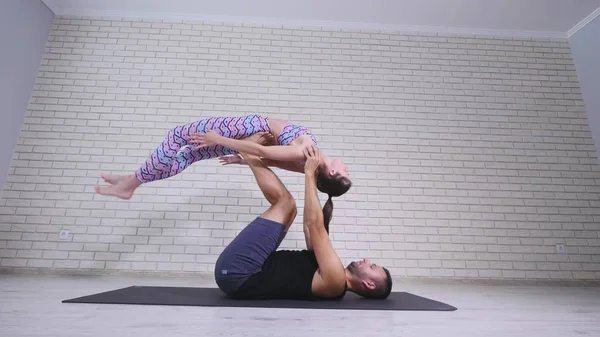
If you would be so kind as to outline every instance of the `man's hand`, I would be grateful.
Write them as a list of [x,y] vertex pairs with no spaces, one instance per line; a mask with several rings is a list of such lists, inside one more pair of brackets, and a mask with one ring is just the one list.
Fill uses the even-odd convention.
[[310,145],[303,149],[303,152],[306,158],[306,162],[304,168],[305,174],[314,174],[321,162],[321,156],[319,151],[314,145]]
[[245,159],[239,154],[234,154],[236,155],[231,155],[223,156],[219,157],[219,160],[222,165],[229,165],[233,164],[246,165],[247,163]]

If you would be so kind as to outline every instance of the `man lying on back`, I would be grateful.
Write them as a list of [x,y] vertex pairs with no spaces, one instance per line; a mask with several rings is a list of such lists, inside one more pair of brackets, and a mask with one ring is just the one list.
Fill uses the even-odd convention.
[[219,256],[215,266],[215,279],[218,286],[227,296],[236,299],[288,299],[309,300],[342,298],[346,292],[350,291],[367,298],[384,299],[389,296],[392,286],[392,280],[388,270],[367,260],[355,261],[345,267],[334,249],[329,237],[328,226],[333,208],[330,196],[322,211],[317,193],[316,180],[316,170],[320,162],[320,153],[313,145],[303,150],[307,160],[305,167],[305,201],[303,217],[304,231],[307,250],[277,250],[287,233],[297,214],[295,200],[277,176],[256,156],[244,155],[257,181],[259,187],[271,206],[241,231]]

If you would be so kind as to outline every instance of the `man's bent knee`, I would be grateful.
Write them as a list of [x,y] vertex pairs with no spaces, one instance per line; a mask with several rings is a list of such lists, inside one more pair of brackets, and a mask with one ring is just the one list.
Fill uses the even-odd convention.
[[296,206],[296,202],[292,195],[289,192],[285,194],[283,198],[282,197],[279,203],[283,204],[282,205],[282,207],[286,208],[287,211],[291,213],[296,212],[297,208]]
[[274,204],[272,208],[278,212],[278,213],[282,214],[285,219],[286,220],[282,222],[286,225],[286,229],[292,224],[294,220],[297,215],[297,208],[295,200],[290,193],[286,193],[283,197],[279,199],[277,203]]

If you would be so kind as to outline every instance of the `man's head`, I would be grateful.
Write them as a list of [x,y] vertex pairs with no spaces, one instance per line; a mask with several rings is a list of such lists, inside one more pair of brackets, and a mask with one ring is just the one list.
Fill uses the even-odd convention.
[[384,299],[388,297],[392,289],[392,279],[390,273],[386,268],[377,265],[365,259],[364,260],[351,262],[346,268],[350,277],[351,292],[352,291],[361,296],[372,299]]

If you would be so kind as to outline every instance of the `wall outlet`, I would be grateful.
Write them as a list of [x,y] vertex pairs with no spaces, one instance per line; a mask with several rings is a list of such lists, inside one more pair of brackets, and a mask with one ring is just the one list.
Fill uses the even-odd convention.
[[70,235],[70,231],[68,230],[60,230],[59,235],[59,239],[62,240],[68,240]]
[[556,244],[556,252],[559,254],[565,254],[566,252],[565,245],[563,244]]

